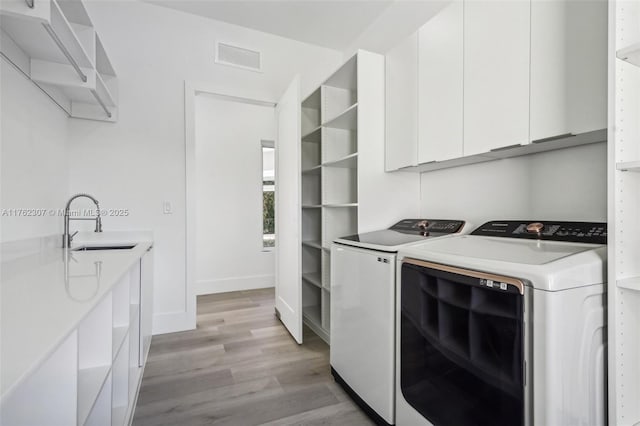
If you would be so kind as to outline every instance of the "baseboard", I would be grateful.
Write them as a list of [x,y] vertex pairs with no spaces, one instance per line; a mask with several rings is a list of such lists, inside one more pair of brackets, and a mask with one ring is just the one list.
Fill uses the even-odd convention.
[[252,276],[247,276],[210,280],[201,280],[196,282],[196,294],[201,295],[239,291],[240,291],[274,287],[275,279],[274,275],[256,275]]
[[194,318],[187,312],[181,311],[183,312],[160,313],[153,316],[153,327],[152,334],[154,335],[178,332],[192,330],[196,328],[196,324]]

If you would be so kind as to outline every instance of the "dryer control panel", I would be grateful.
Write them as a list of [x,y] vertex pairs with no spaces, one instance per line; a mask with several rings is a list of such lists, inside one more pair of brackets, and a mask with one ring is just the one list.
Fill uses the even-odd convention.
[[601,222],[570,222],[548,221],[533,221],[491,221],[484,224],[472,232],[471,235],[544,240],[598,244],[607,244],[607,223]]
[[418,235],[429,235],[430,233],[441,234],[446,234],[459,232],[464,225],[465,221],[451,220],[427,219],[404,219],[389,228],[391,230],[407,233],[414,233]]

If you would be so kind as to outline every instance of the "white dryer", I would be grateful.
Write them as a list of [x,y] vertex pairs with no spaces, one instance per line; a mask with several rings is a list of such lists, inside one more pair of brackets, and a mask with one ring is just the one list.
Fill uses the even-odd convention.
[[398,254],[396,411],[397,424],[410,426],[425,425],[451,426],[484,425],[606,425],[606,374],[605,365],[606,343],[606,223],[494,221],[485,224],[468,235],[451,237],[401,249]]
[[396,253],[401,248],[461,232],[466,224],[462,221],[454,220],[406,219],[395,224],[390,229],[337,238],[332,246],[331,263],[331,332],[330,356],[331,370],[336,381],[341,384],[355,401],[379,424],[395,424],[395,333]]

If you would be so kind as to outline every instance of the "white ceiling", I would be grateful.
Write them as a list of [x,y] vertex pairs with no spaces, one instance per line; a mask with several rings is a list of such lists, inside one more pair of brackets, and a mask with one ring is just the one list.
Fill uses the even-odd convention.
[[378,18],[393,4],[394,0],[265,0],[258,1],[244,0],[227,1],[223,0],[146,0],[147,2],[173,9],[285,37],[342,51],[346,49]]

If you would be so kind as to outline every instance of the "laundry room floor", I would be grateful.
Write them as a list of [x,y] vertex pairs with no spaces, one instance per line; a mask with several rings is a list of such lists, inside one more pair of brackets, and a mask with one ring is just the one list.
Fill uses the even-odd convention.
[[198,297],[198,325],[197,330],[154,336],[144,374],[133,423],[133,426],[190,425],[373,425],[367,417],[332,379],[329,367],[329,347],[311,331],[305,328],[304,345],[298,345],[274,315],[274,289],[265,289],[203,296]]

